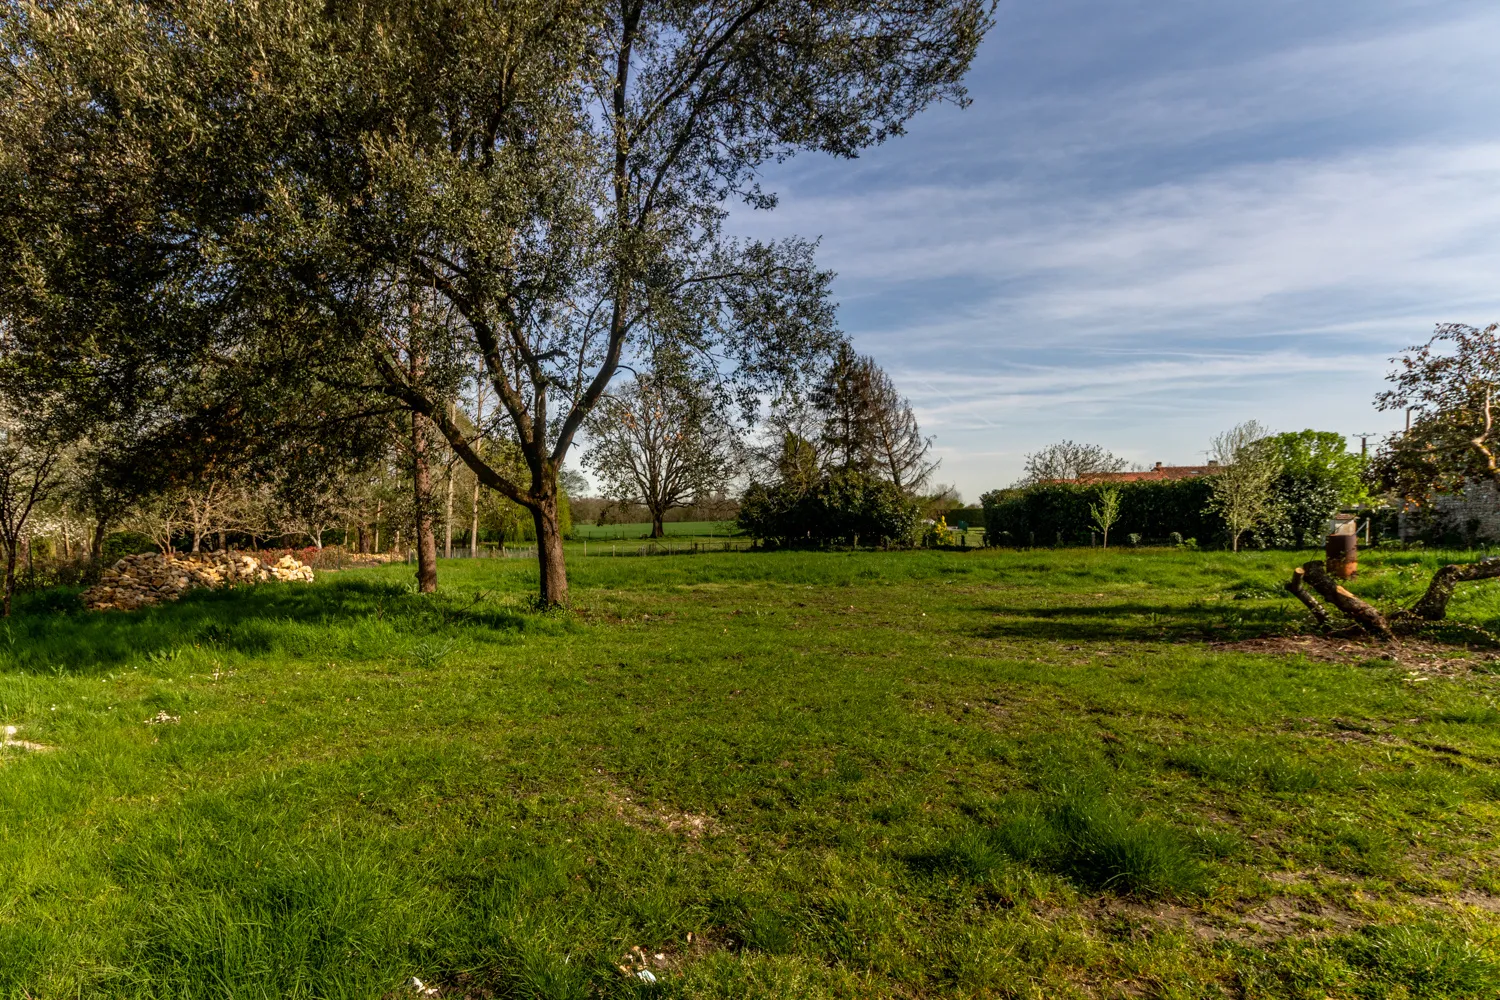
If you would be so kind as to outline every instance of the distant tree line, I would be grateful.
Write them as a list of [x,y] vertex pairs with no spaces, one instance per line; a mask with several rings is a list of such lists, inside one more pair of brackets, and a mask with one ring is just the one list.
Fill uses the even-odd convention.
[[1100,447],[1064,442],[1027,457],[1026,475],[1017,486],[983,494],[987,545],[1025,545],[1090,544],[1107,527],[1118,545],[1120,540],[1193,542],[1209,545],[1298,548],[1318,544],[1327,521],[1340,509],[1366,502],[1368,495],[1361,458],[1347,450],[1343,435],[1309,430],[1273,435],[1251,421],[1214,438],[1215,471],[1180,479],[1121,481],[1110,474],[1123,471],[1127,463]]

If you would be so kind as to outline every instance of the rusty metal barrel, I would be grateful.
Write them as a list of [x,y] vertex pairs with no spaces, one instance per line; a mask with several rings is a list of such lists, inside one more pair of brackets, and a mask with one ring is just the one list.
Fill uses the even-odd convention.
[[1325,567],[1328,573],[1336,579],[1351,579],[1357,571],[1357,535],[1352,533],[1335,533],[1327,536],[1325,546]]

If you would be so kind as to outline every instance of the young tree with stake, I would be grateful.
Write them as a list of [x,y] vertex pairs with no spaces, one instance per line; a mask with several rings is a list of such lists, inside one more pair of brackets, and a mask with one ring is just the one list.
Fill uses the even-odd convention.
[[1101,531],[1103,538],[1103,548],[1107,550],[1109,529],[1119,520],[1121,493],[1119,487],[1108,487],[1100,490],[1098,502],[1090,505],[1090,512],[1095,526]]

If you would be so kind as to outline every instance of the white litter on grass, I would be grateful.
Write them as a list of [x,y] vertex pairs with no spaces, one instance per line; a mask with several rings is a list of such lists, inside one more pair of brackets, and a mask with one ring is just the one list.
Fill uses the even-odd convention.
[[158,712],[156,716],[143,721],[148,725],[176,723],[180,721],[180,716],[171,715],[164,710]]
[[416,977],[412,977],[411,984],[419,996],[439,996],[440,994],[438,989],[434,987],[426,987],[422,981]]
[[39,752],[53,749],[46,745],[15,738],[19,728],[11,724],[3,727],[3,736],[0,736],[0,748],[13,747],[26,750]]
[[641,969],[636,972],[636,977],[643,982],[649,984],[656,984],[657,979],[651,971],[647,969]]

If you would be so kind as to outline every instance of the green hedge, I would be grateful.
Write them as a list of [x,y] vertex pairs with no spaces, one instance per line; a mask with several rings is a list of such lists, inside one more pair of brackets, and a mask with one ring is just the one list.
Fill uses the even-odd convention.
[[[1004,546],[1044,546],[1089,544],[1093,529],[1090,506],[1099,502],[1099,494],[1107,485],[1046,484],[1020,489],[995,490],[982,495],[986,544]],[[1210,481],[1204,477],[1169,481],[1149,481],[1115,484],[1121,495],[1120,518],[1110,531],[1112,543],[1125,545],[1130,534],[1139,534],[1145,543],[1164,543],[1174,532],[1205,545],[1217,542],[1226,531],[1219,516],[1204,511],[1210,494]]]

